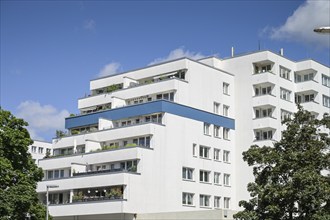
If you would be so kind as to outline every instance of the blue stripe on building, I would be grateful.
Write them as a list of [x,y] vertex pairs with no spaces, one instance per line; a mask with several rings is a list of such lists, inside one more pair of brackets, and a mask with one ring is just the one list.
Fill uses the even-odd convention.
[[74,117],[66,118],[65,123],[65,128],[68,129],[94,124],[98,124],[99,118],[103,118],[111,120],[118,120],[124,118],[133,117],[161,112],[165,112],[187,118],[219,126],[224,127],[231,129],[235,129],[235,120],[233,119],[211,113],[201,110],[179,104],[172,102],[164,100],[159,100],[157,101],[149,102],[135,105],[122,107],[100,112],[93,113]]

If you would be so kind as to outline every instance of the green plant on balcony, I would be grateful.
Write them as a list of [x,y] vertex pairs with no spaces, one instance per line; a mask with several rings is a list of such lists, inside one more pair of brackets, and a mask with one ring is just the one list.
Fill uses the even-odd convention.
[[73,196],[72,198],[73,202],[77,202],[82,201],[84,197],[82,192],[81,191],[79,192],[74,195]]
[[114,85],[109,86],[106,88],[106,92],[109,93],[113,92],[120,89],[120,86],[118,84],[114,84]]
[[71,135],[76,135],[81,133],[77,130],[72,130],[71,133]]
[[128,168],[128,171],[131,172],[137,172],[137,168],[136,165],[131,166],[133,167]]
[[56,130],[56,138],[61,138],[67,135],[66,134],[64,131],[60,130]]
[[122,197],[122,192],[121,188],[117,187],[116,188],[112,188],[110,191],[110,195],[111,194],[110,198],[121,199]]
[[138,145],[134,143],[133,143],[129,143],[124,146],[125,147],[134,147]]
[[74,115],[76,114],[70,113],[69,117],[73,117],[77,115]]
[[119,148],[119,146],[115,145],[111,145],[113,146],[102,146],[101,150],[110,150]]

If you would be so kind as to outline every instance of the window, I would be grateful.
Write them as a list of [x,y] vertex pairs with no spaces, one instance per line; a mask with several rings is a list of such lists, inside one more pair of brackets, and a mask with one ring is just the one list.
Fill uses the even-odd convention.
[[214,126],[214,137],[218,137],[219,139],[220,135],[220,127],[215,125]]
[[291,70],[288,69],[281,66],[280,67],[280,77],[284,78],[285,79],[290,80],[290,74]]
[[229,106],[225,105],[223,105],[223,114],[224,116],[228,116],[229,114]]
[[209,207],[210,205],[210,196],[206,195],[200,195],[200,206],[203,207]]
[[220,149],[214,149],[214,160],[219,161],[220,161]]
[[214,112],[215,114],[219,114],[219,112],[220,104],[216,102],[214,102]]
[[174,101],[174,92],[170,92],[172,93],[157,94],[156,97],[157,100],[163,99],[166,100]]
[[273,131],[271,130],[260,130],[255,132],[256,138],[257,141],[262,140],[271,140],[273,137]]
[[46,151],[47,154],[51,154],[51,149],[47,148]]
[[64,176],[64,170],[60,170],[60,177],[63,178]]
[[47,172],[47,178],[49,179],[53,179],[53,171],[51,170]]
[[254,87],[255,95],[256,96],[258,96],[271,94],[272,88],[271,86],[256,86]]
[[193,156],[196,157],[197,157],[197,145],[195,144],[193,144]]
[[54,172],[54,176],[55,180],[57,178],[59,178],[59,170],[55,170]]
[[206,123],[204,123],[204,134],[206,135],[210,135],[210,124]]
[[314,101],[315,95],[316,94],[296,94],[295,97],[295,102],[297,103],[301,103],[310,102]]
[[291,97],[290,99],[291,94],[291,91],[281,88],[280,89],[280,95],[281,99],[285,100],[290,101]]
[[[150,142],[151,138],[148,136],[146,137],[142,137],[134,139],[133,138],[133,142],[132,140],[133,144],[135,144],[139,146],[150,147]],[[119,145],[118,143],[117,146]],[[110,145],[111,147],[111,144]]]
[[229,95],[229,84],[227,83],[223,83],[223,94]]
[[220,208],[220,203],[221,197],[215,196],[214,197],[214,207],[216,208]]
[[295,82],[299,83],[300,82],[309,81],[314,79],[314,75],[315,75],[314,73],[302,74],[295,73]]
[[230,174],[224,174],[223,177],[223,184],[226,186],[230,186]]
[[229,129],[227,128],[223,128],[223,139],[228,140],[229,140]]
[[230,207],[230,198],[226,197],[224,197],[224,207],[225,209],[229,209]]
[[283,120],[291,118],[292,114],[291,112],[281,109],[281,121],[283,121]]
[[223,153],[223,162],[228,162],[226,163],[230,162],[230,151],[228,151],[224,150]]
[[323,106],[330,108],[330,97],[323,95]]
[[330,77],[326,76],[327,75],[322,74],[322,85],[329,87],[330,87]]
[[33,152],[31,153],[36,153],[37,149],[37,147],[36,146],[32,146],[31,151]]
[[43,154],[43,147],[39,147],[38,149],[38,153],[41,154]]
[[214,172],[214,184],[219,184],[217,185],[222,184],[220,182],[220,178],[221,174],[217,172]]
[[210,148],[209,147],[201,146],[200,147],[199,152],[199,156],[202,158],[209,158],[209,152]]
[[193,200],[194,194],[192,193],[184,193],[186,192],[182,193],[182,204],[185,205],[193,205]]
[[255,117],[257,118],[272,117],[273,109],[274,108],[255,108]]
[[255,65],[255,72],[256,74],[266,72],[272,71],[271,70],[272,67],[271,64],[266,64],[268,65],[263,65],[259,66]]
[[182,172],[182,178],[186,180],[193,180],[193,175],[194,169],[190,168],[183,167]]
[[210,177],[209,179],[210,173],[210,171],[208,171],[200,170],[200,182],[204,182],[209,183],[210,181]]

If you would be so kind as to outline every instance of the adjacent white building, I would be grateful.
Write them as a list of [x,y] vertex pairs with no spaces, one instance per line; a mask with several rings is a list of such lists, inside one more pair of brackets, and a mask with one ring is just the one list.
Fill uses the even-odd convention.
[[52,141],[53,156],[38,161],[45,173],[45,179],[38,184],[37,190],[42,201],[46,201],[46,185],[59,185],[50,190],[50,213],[57,219],[187,219],[232,219],[232,214],[239,209],[238,202],[249,197],[245,187],[252,179],[250,168],[243,162],[241,154],[252,144],[272,144],[273,140],[278,140],[283,129],[280,118],[287,117],[296,110],[295,99],[318,117],[330,110],[330,79],[329,68],[314,61],[293,62],[280,55],[267,51],[260,51],[255,53],[224,59],[212,57],[196,61],[184,58],[140,69],[101,78],[90,81],[90,95],[78,100],[79,115],[65,119],[69,135]]
[[29,151],[31,154],[32,158],[38,166],[38,162],[41,158],[42,159],[47,156],[51,156],[52,154],[52,144],[48,142],[37,140],[33,140],[33,144],[29,146]]

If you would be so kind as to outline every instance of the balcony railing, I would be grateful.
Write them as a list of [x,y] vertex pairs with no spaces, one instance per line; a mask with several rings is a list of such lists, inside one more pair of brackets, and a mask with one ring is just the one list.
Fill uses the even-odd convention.
[[131,172],[136,173],[137,169],[136,170],[136,166],[132,166],[131,168],[125,169],[110,169],[94,171],[81,172],[77,173],[73,173],[73,176],[77,176],[92,175],[105,173],[109,173],[126,172]]
[[116,196],[112,197],[106,196],[84,196],[83,198],[79,199],[72,200],[72,203],[83,202],[99,201],[110,200],[123,200],[123,196]]

